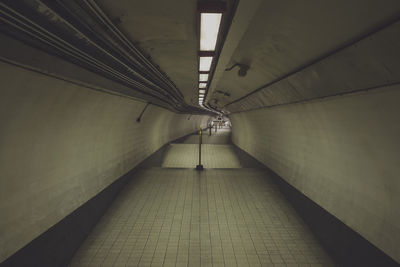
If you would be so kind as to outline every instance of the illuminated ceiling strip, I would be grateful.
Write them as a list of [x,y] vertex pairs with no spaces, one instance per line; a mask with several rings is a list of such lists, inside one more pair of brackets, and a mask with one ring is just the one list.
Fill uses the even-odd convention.
[[219,32],[222,15],[222,13],[201,13],[200,20],[200,51],[213,51],[215,50]]
[[199,25],[200,29],[199,30],[200,35],[199,38],[199,59],[199,102],[202,107],[208,109],[201,104],[203,102],[208,84],[205,82],[208,82],[211,69],[214,60],[217,43],[220,32],[221,25],[223,12],[226,10],[226,3],[221,1],[199,1],[198,4],[199,20],[200,18]]
[[207,82],[209,75],[210,74],[199,74],[199,81],[202,82]]
[[204,57],[201,56],[199,59],[199,71],[210,71],[213,58],[213,57],[210,56]]

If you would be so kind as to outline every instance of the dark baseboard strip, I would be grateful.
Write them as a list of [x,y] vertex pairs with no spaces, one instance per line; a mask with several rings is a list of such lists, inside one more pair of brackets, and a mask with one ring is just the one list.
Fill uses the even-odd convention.
[[[168,143],[144,160],[132,170],[115,181],[110,185],[70,214],[36,238],[12,255],[0,264],[1,267],[60,267],[67,266],[75,253],[97,223],[122,189],[132,178],[134,173],[141,168],[153,166],[162,160],[163,155],[169,143]],[[186,135],[171,142],[180,141],[188,136]]]
[[251,158],[265,168],[271,175],[274,181],[279,187],[281,191],[306,223],[319,241],[338,266],[365,267],[369,266],[380,267],[389,267],[400,266],[397,262],[363,237],[313,201],[283,179],[256,159],[243,150],[236,146],[237,153],[242,154],[242,158],[247,158],[247,162]]

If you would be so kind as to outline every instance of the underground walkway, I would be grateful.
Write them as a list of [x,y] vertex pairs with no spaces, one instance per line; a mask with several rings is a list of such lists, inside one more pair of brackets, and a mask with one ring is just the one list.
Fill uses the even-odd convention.
[[230,266],[333,266],[332,262],[303,221],[280,192],[268,174],[254,162],[239,153],[230,142],[230,132],[227,127],[209,136],[205,133],[202,146],[204,171],[200,172],[194,169],[198,161],[198,135],[191,135],[179,143],[169,144],[161,159],[152,163],[159,166],[149,166],[138,171],[116,199],[74,256],[70,266]]

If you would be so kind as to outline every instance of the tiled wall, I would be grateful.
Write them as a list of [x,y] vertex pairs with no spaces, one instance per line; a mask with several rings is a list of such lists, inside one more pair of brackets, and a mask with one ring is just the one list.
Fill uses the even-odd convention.
[[0,262],[63,218],[131,169],[167,142],[195,131],[201,125],[206,125],[208,117],[196,116],[180,115],[152,105],[145,112],[139,124],[136,120],[146,103],[122,97],[96,91],[58,79],[53,78],[0,62],[1,77],[0,109]]
[[259,160],[300,191],[400,263],[400,210],[397,205],[400,201],[400,182],[399,178],[400,154],[399,138],[400,134],[399,113],[400,86],[393,86],[360,93],[328,98],[323,100],[276,107],[232,114],[233,142],[238,146]]

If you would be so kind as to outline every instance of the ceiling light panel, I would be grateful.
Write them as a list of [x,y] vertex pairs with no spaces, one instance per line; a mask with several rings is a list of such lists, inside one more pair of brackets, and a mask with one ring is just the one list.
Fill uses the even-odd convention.
[[200,57],[199,60],[199,71],[210,71],[211,66],[213,58],[214,57],[207,56],[209,57]]
[[199,93],[201,94],[205,94],[205,90],[201,90],[200,88]]
[[213,51],[215,50],[220,26],[222,15],[221,13],[201,13],[200,18],[200,51]]
[[199,83],[199,88],[206,88],[207,84],[208,83]]
[[199,81],[202,82],[207,82],[209,74],[199,74]]

